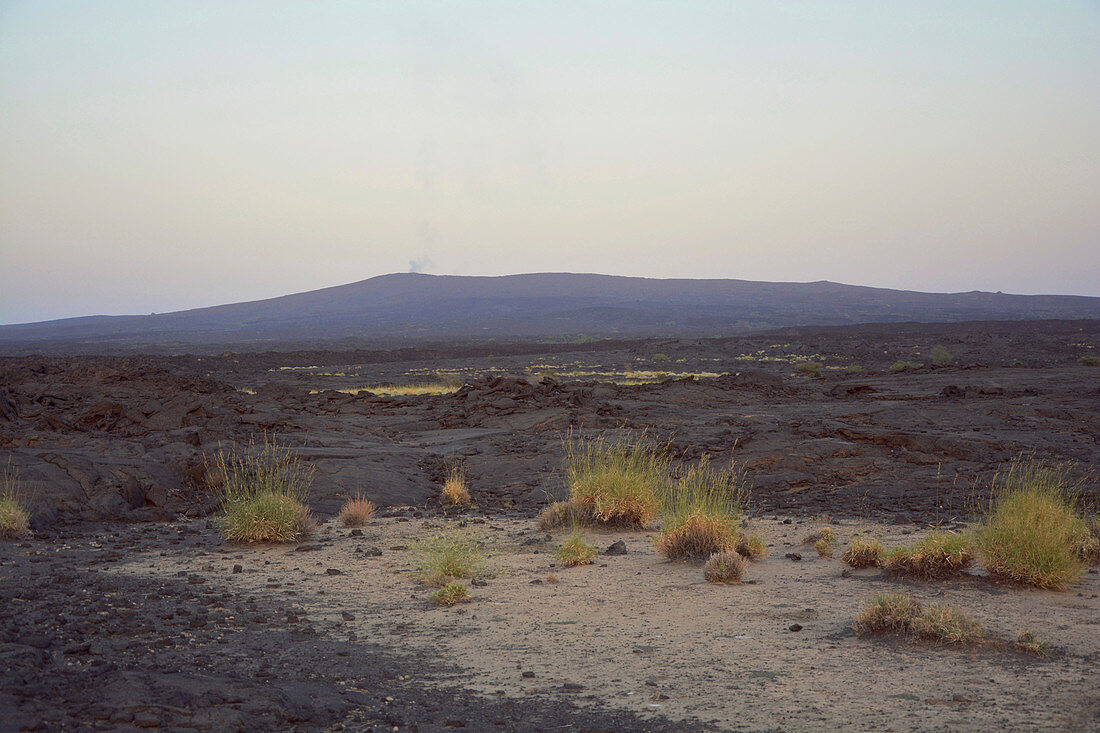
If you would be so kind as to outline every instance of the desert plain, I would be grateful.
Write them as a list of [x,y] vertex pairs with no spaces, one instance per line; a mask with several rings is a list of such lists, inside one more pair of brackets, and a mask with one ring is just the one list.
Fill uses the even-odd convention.
[[[958,578],[925,581],[891,577],[876,568],[854,569],[802,542],[808,534],[829,525],[843,545],[858,534],[891,546],[916,541],[932,528],[966,532],[982,509],[996,475],[1021,456],[1071,465],[1082,478],[1080,500],[1095,511],[1100,450],[1100,369],[1080,360],[1100,353],[1100,321],[1089,320],[791,328],[735,338],[446,345],[372,350],[6,357],[0,360],[0,458],[17,477],[31,510],[32,538],[0,543],[0,728],[14,730],[889,730],[1094,730],[1100,726],[1100,579],[1094,567],[1063,591],[1022,588],[990,579],[978,564]],[[569,492],[562,467],[568,440],[579,436],[642,434],[667,444],[677,468],[708,460],[738,467],[748,493],[744,521],[767,543],[767,556],[751,562],[740,585],[707,584],[699,565],[669,561],[654,550],[654,530],[586,528],[585,537],[601,551],[592,564],[563,568],[553,553],[564,533],[538,527],[538,512]],[[220,533],[217,492],[208,484],[210,458],[225,447],[273,439],[315,470],[309,504],[319,526],[310,537],[288,545],[233,545]],[[983,625],[985,642],[958,646],[858,633],[853,620],[875,593],[886,590],[960,608]],[[485,543],[492,572],[471,585],[469,603],[438,607],[413,567],[418,539],[443,530],[473,533]],[[474,506],[456,509],[440,502],[440,485],[456,465],[465,473]],[[334,517],[353,495],[376,501],[380,511],[362,528],[345,528]],[[1050,645],[1045,656],[1026,653],[1013,642],[1026,629]],[[951,355],[932,364],[935,346]]]

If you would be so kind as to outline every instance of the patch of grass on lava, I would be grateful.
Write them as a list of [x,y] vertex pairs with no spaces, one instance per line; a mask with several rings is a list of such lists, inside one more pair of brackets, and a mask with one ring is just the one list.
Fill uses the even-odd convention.
[[315,524],[305,503],[308,498],[314,468],[305,466],[290,452],[265,439],[261,448],[250,442],[246,449],[232,452],[219,451],[208,468],[208,482],[219,489],[221,497],[221,519],[223,535],[230,541],[244,543],[284,543],[297,541],[309,535]]
[[454,579],[472,579],[490,575],[490,571],[486,564],[488,554],[482,540],[467,532],[455,529],[445,529],[420,540],[413,547],[414,566],[424,582],[442,587]]
[[662,508],[662,530],[656,541],[658,552],[674,560],[705,560],[715,553],[736,550],[741,537],[740,524],[744,494],[737,474],[732,471],[719,471],[711,467],[706,460],[686,471],[669,491]]
[[0,539],[9,540],[26,538],[31,536],[29,517],[22,498],[21,485],[17,474],[11,469],[10,464],[0,476]]
[[1097,539],[1078,510],[1077,495],[1078,485],[1072,482],[1068,467],[1035,461],[1018,461],[1012,465],[1003,477],[995,481],[988,508],[974,534],[984,568],[994,577],[1011,582],[1043,588],[1064,588],[1079,578],[1089,557],[1097,552]]
[[568,444],[566,474],[570,492],[570,501],[590,509],[594,520],[601,524],[641,528],[649,524],[660,512],[661,498],[667,486],[669,460],[662,450],[646,445],[643,440],[631,442],[610,440],[603,436],[597,438],[570,440]]

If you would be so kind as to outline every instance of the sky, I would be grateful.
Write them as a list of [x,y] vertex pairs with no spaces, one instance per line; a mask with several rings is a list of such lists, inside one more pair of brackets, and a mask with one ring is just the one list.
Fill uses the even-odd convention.
[[825,281],[940,292],[979,290],[1100,295],[1100,2],[1084,2],[582,2],[78,2],[0,0],[0,324],[84,315],[160,312],[282,295],[403,271],[483,275],[561,271],[661,277],[712,277],[778,281]]

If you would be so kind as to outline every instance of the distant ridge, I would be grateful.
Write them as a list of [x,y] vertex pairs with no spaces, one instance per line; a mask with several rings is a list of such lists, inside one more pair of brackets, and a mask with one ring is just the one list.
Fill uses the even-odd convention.
[[0,350],[8,354],[56,343],[89,348],[219,346],[276,347],[281,344],[316,344],[335,341],[362,343],[415,343],[478,339],[551,339],[589,337],[715,336],[789,326],[915,321],[933,322],[1100,318],[1100,297],[1053,295],[1016,295],[976,291],[944,294],[855,286],[828,282],[784,283],[721,279],[653,279],[589,274],[545,273],[487,277],[410,274],[383,275],[358,282],[269,299],[161,314],[134,316],[93,316],[0,327]]

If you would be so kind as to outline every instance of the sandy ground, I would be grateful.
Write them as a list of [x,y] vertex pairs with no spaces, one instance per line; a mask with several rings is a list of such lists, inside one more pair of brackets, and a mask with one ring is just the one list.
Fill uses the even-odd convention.
[[[906,582],[885,578],[878,570],[851,570],[837,560],[821,558],[800,540],[821,523],[776,517],[753,520],[752,527],[769,542],[769,557],[751,564],[744,585],[722,586],[706,583],[698,566],[668,562],[653,550],[652,532],[588,531],[587,538],[602,549],[622,538],[627,555],[599,555],[594,565],[562,569],[552,556],[556,541],[529,519],[467,517],[465,529],[487,539],[495,576],[472,588],[472,602],[449,608],[435,606],[411,565],[416,538],[463,520],[376,518],[358,535],[330,520],[307,545],[246,548],[224,545],[212,527],[198,521],[200,543],[171,553],[149,552],[126,556],[103,571],[141,578],[165,578],[201,572],[212,588],[273,605],[292,601],[303,609],[324,638],[363,639],[446,663],[452,671],[417,683],[460,688],[491,700],[567,698],[576,706],[623,711],[689,729],[750,730],[1095,730],[1100,728],[1100,577],[1094,568],[1067,592],[1038,591],[998,585],[976,574],[952,581]],[[979,647],[955,647],[855,634],[852,618],[880,590],[904,591],[926,602],[952,604],[979,620],[992,641]],[[890,545],[913,542],[923,530],[907,525],[880,526],[832,521],[843,546],[857,531],[872,534]],[[1010,641],[1026,628],[1051,644],[1051,655],[1042,659],[1016,651]],[[796,551],[801,562],[784,557]]]

